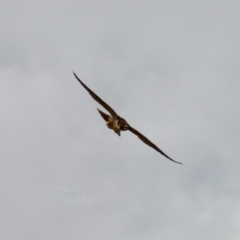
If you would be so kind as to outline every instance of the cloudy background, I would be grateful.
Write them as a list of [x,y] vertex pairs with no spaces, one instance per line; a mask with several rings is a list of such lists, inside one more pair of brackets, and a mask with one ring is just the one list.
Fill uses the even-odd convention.
[[[5,240],[113,240],[140,240],[147,239],[160,240],[224,239],[235,240],[240,239],[240,156],[239,152],[240,134],[240,31],[240,2],[236,0],[181,0],[116,1],[62,0],[23,1],[1,0],[0,5],[0,197],[0,239]],[[184,164],[175,164],[144,144],[130,132],[124,132],[120,138],[106,127],[96,108],[101,108],[72,76],[73,69],[83,81],[132,125],[148,137],[172,158]]]

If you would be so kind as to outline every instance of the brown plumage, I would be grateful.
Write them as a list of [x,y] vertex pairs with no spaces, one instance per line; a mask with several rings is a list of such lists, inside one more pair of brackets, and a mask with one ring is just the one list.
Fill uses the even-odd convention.
[[120,132],[123,131],[129,130],[130,131],[137,136],[146,144],[154,149],[163,155],[170,160],[176,163],[181,164],[183,164],[174,160],[167,155],[154,144],[147,138],[138,131],[129,125],[126,120],[121,117],[106,103],[91,90],[79,79],[77,75],[73,72],[73,73],[76,78],[80,83],[88,92],[93,98],[95,100],[107,110],[111,115],[109,115],[105,113],[98,109],[98,111],[102,117],[106,122],[106,125],[111,129],[117,134],[120,136]]

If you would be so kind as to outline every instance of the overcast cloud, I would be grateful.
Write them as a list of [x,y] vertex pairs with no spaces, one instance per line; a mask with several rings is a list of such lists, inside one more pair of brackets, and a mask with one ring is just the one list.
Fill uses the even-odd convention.
[[[27,1],[1,0],[0,5],[0,190],[0,240],[146,240],[203,240],[240,240],[240,73],[240,2],[236,0],[205,0],[121,1],[57,0]],[[100,107],[76,80],[72,74],[72,69],[94,91],[109,104],[134,127],[147,136],[172,158],[184,165],[175,164],[144,144],[130,132],[123,132],[121,138],[107,129],[103,120],[95,109]]]

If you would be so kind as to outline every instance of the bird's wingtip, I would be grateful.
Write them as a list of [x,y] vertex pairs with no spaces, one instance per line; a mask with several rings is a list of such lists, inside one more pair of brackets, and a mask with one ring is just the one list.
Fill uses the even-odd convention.
[[75,72],[73,70],[73,74],[78,81],[83,85],[85,86]]
[[172,160],[176,163],[179,164],[183,165],[181,164],[183,163],[179,162]]

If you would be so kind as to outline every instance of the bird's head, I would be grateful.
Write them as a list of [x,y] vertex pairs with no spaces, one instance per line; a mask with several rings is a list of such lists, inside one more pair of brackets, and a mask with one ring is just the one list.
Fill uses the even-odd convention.
[[124,124],[122,128],[123,131],[125,131],[129,129],[129,125],[128,124]]
[[126,120],[122,118],[120,118],[118,122],[119,128],[120,126],[121,131],[125,131],[129,129],[129,126]]

